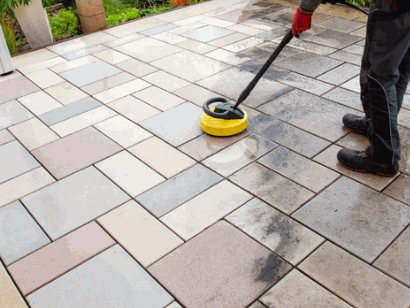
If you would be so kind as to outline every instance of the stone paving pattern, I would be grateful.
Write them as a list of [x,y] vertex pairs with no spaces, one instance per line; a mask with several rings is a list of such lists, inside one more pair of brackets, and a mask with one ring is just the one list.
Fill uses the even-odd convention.
[[210,97],[222,96],[234,101],[277,46],[288,29],[298,0],[212,0],[130,22],[14,57],[15,73],[0,78],[0,305],[8,308],[81,307],[229,308],[318,307],[409,308],[410,302],[410,90],[406,96],[399,119],[402,148],[401,172],[391,179],[345,170],[336,160],[336,153],[343,147],[365,149],[369,140],[345,129],[340,120],[346,112],[362,115],[358,78],[364,43],[366,16],[343,6],[321,5],[313,17],[312,28],[287,46],[269,69],[242,106],[249,114],[249,128],[236,136],[221,138],[205,135],[200,128],[201,105]]

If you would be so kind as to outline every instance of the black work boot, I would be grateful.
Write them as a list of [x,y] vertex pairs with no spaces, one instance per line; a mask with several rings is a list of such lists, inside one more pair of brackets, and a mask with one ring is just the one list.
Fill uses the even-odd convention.
[[346,114],[343,118],[342,120],[344,125],[351,131],[359,134],[367,136],[367,132],[366,117],[363,117],[352,114]]
[[397,162],[392,165],[390,164],[381,164],[373,160],[373,156],[370,152],[370,146],[364,151],[359,151],[348,149],[343,149],[338,152],[337,157],[338,161],[346,168],[354,171],[365,173],[373,173],[378,175],[391,177],[397,173],[399,169],[399,163]]

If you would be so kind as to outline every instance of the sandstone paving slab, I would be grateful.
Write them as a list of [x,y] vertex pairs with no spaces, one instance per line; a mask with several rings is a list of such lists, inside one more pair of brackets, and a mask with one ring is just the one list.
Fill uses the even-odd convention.
[[64,82],[64,80],[55,73],[53,71],[46,69],[42,69],[44,70],[37,71],[33,73],[26,75],[27,77],[28,78],[38,86],[43,89]]
[[360,66],[361,64],[362,56],[352,53],[344,51],[345,50],[341,50],[329,55],[329,57],[335,59]]
[[384,272],[397,279],[409,287],[410,287],[410,227],[407,227],[404,231],[383,253],[373,264],[376,268],[380,269]]
[[27,300],[32,308],[48,307],[77,308],[91,306],[105,308],[114,306],[120,308],[131,307],[138,303],[138,307],[145,308],[163,308],[173,301],[173,297],[160,285],[122,248],[118,245],[115,245],[85,263],[82,264],[63,276],[59,278],[42,288],[27,296]]
[[[352,171],[347,169],[337,161],[337,153],[343,148],[336,145],[333,145],[315,157],[314,160],[329,168],[333,170],[357,181],[374,189],[378,191],[382,191],[387,186],[393,182],[398,175],[391,177],[383,177],[368,173],[361,173]],[[348,147],[357,150],[361,150],[356,147]]]
[[162,32],[152,36],[152,38],[165,42],[172,45],[175,45],[188,39],[179,35],[168,32]]
[[[176,30],[176,29],[180,29],[183,30],[181,28],[184,27],[199,23],[201,21],[207,18],[207,15],[203,14],[199,15],[196,15],[186,18],[181,19],[173,22],[175,24],[180,26],[180,28],[171,29],[169,32],[172,32]],[[191,30],[193,30],[199,27],[192,28],[189,29]],[[202,24],[202,26],[205,26],[205,24]],[[187,31],[182,31],[185,32]]]
[[261,111],[302,129],[309,132],[331,141],[335,141],[347,134],[348,130],[341,125],[341,120],[346,113],[360,114],[359,112],[347,107],[345,107],[314,95],[299,90],[295,90],[281,96],[258,108]]
[[143,79],[150,83],[167,91],[172,92],[184,87],[190,84],[190,83],[180,78],[174,76],[166,72],[162,71],[158,71],[156,72],[151,74],[143,77]]
[[10,101],[14,99],[22,97],[40,90],[41,89],[27,78],[23,76],[21,76],[0,82],[0,104]]
[[197,162],[166,143],[157,137],[153,137],[129,148],[128,151],[144,162],[149,166],[167,178],[171,178],[182,171],[191,167]]
[[109,156],[120,151],[123,149],[94,128],[90,127],[58,140],[37,149],[33,151],[33,154],[52,175],[58,179],[62,178],[84,168]]
[[150,86],[150,84],[140,79],[135,79],[137,80],[132,80],[128,82],[117,86],[100,93],[93,95],[95,98],[105,104],[112,102],[146,88]]
[[296,153],[282,147],[278,147],[258,160],[259,163],[309,189],[317,193],[340,177],[339,174],[331,170]]
[[223,46],[222,48],[229,51],[236,53],[252,47],[257,46],[263,43],[265,41],[263,40],[255,37],[251,37],[234,43],[229,45]]
[[362,261],[356,258],[333,244],[326,242],[300,265],[298,268],[328,289],[355,307],[361,308],[370,307],[380,308],[385,307],[397,307],[404,308],[409,306],[410,302],[410,289],[389,277]]
[[355,77],[346,82],[341,85],[340,86],[348,90],[358,93],[360,93],[360,76],[356,76],[358,77]]
[[363,109],[359,94],[342,88],[338,87],[323,95],[322,97],[327,99],[338,103],[351,108],[361,111],[363,111]]
[[234,33],[220,38],[218,39],[212,40],[206,43],[209,45],[217,47],[223,47],[250,37],[248,35],[241,33]]
[[262,201],[255,198],[225,217],[227,220],[244,232],[264,245],[290,263],[294,265],[298,263],[308,255],[322,243],[326,240],[315,233]]
[[208,90],[202,87],[198,86],[194,84],[191,84],[173,92],[176,95],[201,107],[202,107],[206,100],[211,98],[220,96],[220,95],[214,92]]
[[122,245],[123,248],[140,263],[145,267],[150,265],[185,242],[166,227],[135,201],[131,200],[110,212],[99,218],[98,221],[111,236]]
[[98,224],[92,222],[80,228],[18,261],[9,266],[8,270],[24,296],[43,286],[58,277],[91,258],[116,243]]
[[194,16],[199,15],[208,11],[208,9],[204,7],[199,5],[200,6],[194,6],[186,8],[183,10],[171,11],[164,14],[160,14],[156,16],[157,19],[169,22],[173,22],[180,21],[184,19],[188,19],[190,17]]
[[358,44],[361,42],[359,42],[355,44],[347,47],[342,50],[344,50],[348,52],[354,53],[362,56],[364,52],[364,45],[362,44]]
[[369,140],[368,140],[367,136],[362,135],[354,133],[355,132],[351,132],[337,142],[336,144],[343,147],[358,150],[360,151],[364,151],[370,144]]
[[41,48],[43,49],[38,50],[28,53],[19,55],[12,58],[13,60],[14,67],[17,68],[26,66],[40,62],[51,59],[57,56],[56,55],[56,54],[50,51],[45,48]]
[[131,59],[117,64],[116,67],[117,67],[135,76],[140,77],[153,73],[154,72],[158,69],[138,60],[134,59]]
[[100,44],[98,44],[82,49],[81,49],[68,53],[61,55],[64,58],[69,61],[70,61],[84,57],[90,55],[103,51],[108,49],[108,47]]
[[137,98],[162,111],[169,109],[178,105],[182,104],[185,100],[180,98],[173,94],[167,92],[158,87],[152,86],[136,93],[132,95]]
[[189,50],[198,54],[204,54],[216,49],[218,47],[214,47],[207,44],[196,41],[189,39],[184,39],[186,40],[180,42],[176,44],[176,46]]
[[[47,47],[47,49],[51,50],[55,54],[64,55],[69,53],[73,53],[76,51],[82,52],[85,49],[93,47],[98,47],[100,43],[102,43],[110,40],[115,39],[115,37],[106,33],[102,32],[98,32],[91,34],[87,35],[73,39],[54,45]],[[81,56],[81,53],[78,55]]]
[[410,129],[403,127],[399,126],[399,132],[401,140],[401,154],[400,167],[400,171],[407,174],[408,175],[410,175]]
[[410,177],[406,175],[402,174],[390,185],[383,191],[383,193],[391,197],[409,205],[410,205]]
[[[333,53],[337,51],[337,49],[309,42],[302,40],[295,40],[290,43],[289,46],[295,49],[298,49],[323,56],[325,56]],[[275,38],[274,42],[278,42]]]
[[136,79],[136,77],[126,72],[123,72],[116,75],[104,79],[88,85],[81,88],[81,90],[89,94],[89,95],[93,95],[99,93],[117,86],[132,80]]
[[2,263],[0,261],[0,284],[2,287],[0,290],[0,303],[3,307],[14,308],[28,308],[26,303],[20,294],[6,270]]
[[321,95],[327,92],[333,88],[333,86],[323,82],[292,72],[278,76],[276,80],[289,86],[297,88],[317,95]]
[[160,218],[168,227],[187,241],[228,214],[252,198],[252,195],[226,180],[219,183]]
[[115,75],[121,73],[121,70],[110,64],[100,60],[95,62],[83,65],[77,68],[72,69],[67,71],[60,74],[59,75],[68,81],[78,87],[82,87],[84,86],[98,81]]
[[317,79],[326,82],[336,85],[339,85],[356,76],[360,74],[360,67],[348,63],[344,63],[346,64],[341,65],[318,77]]
[[4,144],[8,143],[16,139],[14,137],[10,132],[8,130],[5,129],[0,131],[0,146]]
[[95,54],[93,55],[96,57],[100,59],[113,65],[130,59],[130,57],[119,52],[114,50],[108,49]]
[[136,198],[137,201],[153,214],[157,217],[159,217],[165,214],[201,193],[222,180],[222,177],[218,175],[214,172],[199,164],[194,166],[141,195]]
[[298,153],[310,158],[331,144],[324,140],[313,135],[303,131],[282,121],[278,120],[273,120],[272,122],[261,130],[260,134],[264,137],[288,148]]
[[293,212],[310,199],[316,195],[314,193],[291,181],[283,177],[279,174],[257,163],[253,163],[229,177],[230,181],[248,191],[267,203],[285,213],[289,214]]
[[195,307],[230,307],[235,308],[246,307],[258,298],[264,290],[282,277],[291,267],[276,255],[265,248],[226,222],[222,221],[209,228],[156,263],[148,268],[149,272],[166,288],[170,291],[183,306],[188,308]]
[[166,179],[143,163],[135,157],[126,151],[122,151],[94,165],[115,183],[131,196],[134,197],[157,185]]
[[67,105],[77,101],[88,97],[88,95],[87,94],[71,84],[67,82],[63,82],[55,86],[50,87],[44,90],[47,92],[47,93],[59,102],[64,105]]
[[[251,36],[255,36],[259,34],[264,33],[265,31],[253,27],[247,26],[240,24],[235,24],[227,28],[228,30],[232,30],[237,32],[246,34]],[[218,18],[219,20],[219,17]]]
[[43,91],[39,91],[20,98],[18,100],[21,104],[34,114],[38,116],[42,114],[63,106],[62,104],[52,97]]
[[81,66],[85,64],[94,62],[99,60],[99,59],[91,55],[90,56],[86,56],[75,60],[69,61],[50,67],[49,69],[56,73],[61,73],[68,70]]
[[116,47],[127,43],[132,42],[145,37],[145,36],[138,33],[134,33],[120,38],[115,39],[102,43],[104,45],[111,48],[114,47]]
[[398,116],[398,121],[399,125],[401,125],[405,127],[410,129],[410,110],[407,110],[403,108],[400,112]]
[[142,127],[169,143],[173,146],[177,147],[197,137],[203,133],[201,129],[200,118],[203,112],[203,109],[190,103],[185,103],[161,113],[139,123]]
[[353,32],[354,31],[365,26],[365,24],[364,23],[346,19],[344,18],[337,17],[333,17],[322,22],[316,23],[315,26],[317,27],[321,27],[345,33]]
[[36,63],[22,67],[19,67],[18,70],[19,71],[25,75],[27,75],[36,71],[48,68],[62,63],[66,63],[68,61],[60,57],[55,57],[48,60]]
[[23,198],[22,201],[26,207],[35,218],[48,235],[54,240],[58,239],[66,234],[114,208],[130,199],[129,197],[98,170],[91,166]]
[[17,141],[13,141],[0,146],[0,183],[3,183],[15,177],[25,173],[40,166],[40,165],[34,157]]
[[217,18],[213,17],[208,17],[204,19],[199,20],[201,21],[200,22],[205,24],[210,25],[216,26],[222,28],[227,28],[231,26],[235,25],[235,23]]
[[331,30],[330,29],[325,31],[321,32],[316,35],[312,35],[304,38],[305,40],[327,46],[335,48],[341,49],[362,40],[362,37],[349,34],[337,31]]
[[3,129],[30,119],[35,116],[24,107],[17,100],[13,100],[6,103],[0,104],[0,129]]
[[213,51],[206,54],[206,56],[219,61],[222,62],[232,65],[237,65],[247,61],[251,59],[249,58],[244,57],[240,57],[236,54],[222,49],[218,49]]
[[150,36],[166,31],[179,27],[179,26],[173,23],[166,23],[159,26],[152,28],[139,32],[141,34],[146,36]]
[[[257,74],[266,62],[264,59],[259,59],[255,60],[250,60],[239,65],[237,67],[241,70],[247,71],[251,73]],[[281,77],[289,73],[289,71],[278,67],[274,65],[271,65],[268,69],[263,76],[266,79],[272,80],[276,80]]]
[[257,301],[252,304],[253,305],[248,306],[248,308],[266,308],[266,306],[261,303],[262,302]]
[[119,26],[104,30],[104,32],[119,38],[122,38],[138,32],[143,31],[147,29],[152,28],[165,23],[165,21],[159,20],[155,18],[146,18],[142,20],[139,20],[124,24]]
[[212,25],[208,25],[208,26],[203,27],[187,32],[182,33],[181,36],[194,40],[204,43],[218,39],[234,33],[234,31],[229,30],[218,27]]
[[49,239],[33,218],[19,201],[16,201],[0,209],[0,222],[1,226],[0,233],[0,256],[5,265],[8,265],[47,244],[51,242]]
[[109,107],[130,120],[137,123],[153,116],[160,113],[161,111],[137,99],[130,95],[127,96],[115,101],[108,104]]
[[[243,90],[255,76],[254,74],[240,70],[236,68],[232,68],[209,77],[197,82],[199,85],[236,101]],[[246,100],[242,103],[251,107],[257,107],[291,90],[289,86],[282,85],[274,81],[261,78],[260,80]]]
[[406,226],[410,221],[410,208],[404,204],[388,197],[348,178],[342,177],[309,202],[294,213],[292,217],[361,258],[368,262],[372,262],[395,238]]
[[276,147],[277,144],[257,135],[252,135],[245,138],[221,151],[203,161],[203,164],[211,169],[224,176],[228,176],[267,153]]
[[348,304],[309,278],[296,269],[294,269],[273,287],[261,297],[261,301],[269,307],[279,307],[284,308],[303,307],[307,302],[310,307],[324,308],[330,307],[339,308],[346,308],[353,307]]
[[248,126],[246,130],[245,131],[257,133],[259,133],[266,127],[276,119],[253,109],[245,106],[240,106],[240,108],[246,112],[247,112],[248,116]]

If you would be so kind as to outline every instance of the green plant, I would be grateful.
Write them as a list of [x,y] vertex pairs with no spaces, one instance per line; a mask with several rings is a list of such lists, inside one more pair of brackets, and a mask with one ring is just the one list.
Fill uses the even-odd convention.
[[14,31],[12,24],[9,19],[7,22],[4,17],[0,22],[1,24],[1,28],[2,28],[5,39],[6,42],[10,53],[11,54],[15,53],[17,49],[17,46],[15,38]]
[[370,0],[346,0],[349,2],[356,5],[364,7],[368,6],[370,4]]
[[77,17],[75,15],[71,10],[61,9],[55,17],[49,17],[50,25],[53,37],[59,39],[73,36],[78,33],[77,21]]
[[115,25],[123,22],[141,17],[139,10],[126,8],[121,10],[116,14],[114,14],[106,16],[107,26]]
[[2,16],[3,17],[6,13],[8,16],[12,16],[14,19],[14,15],[12,9],[20,5],[28,5],[30,1],[31,0],[0,0],[0,16]]

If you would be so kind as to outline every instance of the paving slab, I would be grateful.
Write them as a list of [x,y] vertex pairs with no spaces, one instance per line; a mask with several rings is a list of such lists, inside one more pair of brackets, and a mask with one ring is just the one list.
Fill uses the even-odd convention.
[[126,72],[123,72],[118,74],[111,77],[106,78],[96,82],[83,87],[80,89],[90,95],[93,95],[99,93],[117,86],[132,80],[136,79],[136,77]]
[[62,104],[67,105],[77,101],[88,97],[87,93],[84,92],[79,89],[71,84],[67,82],[63,82],[59,84],[48,88],[44,90],[46,92],[56,100]]
[[14,137],[10,132],[8,130],[5,129],[0,131],[0,146],[4,144],[8,143],[16,139]]
[[58,108],[62,106],[62,104],[52,97],[45,92],[39,91],[20,98],[18,100],[21,104],[34,114],[38,116],[42,114]]
[[31,113],[16,100],[9,101],[11,102],[4,103],[0,105],[0,129],[3,129],[30,119],[35,116]]
[[85,48],[61,55],[64,58],[69,61],[70,61],[84,57],[90,55],[103,51],[108,49],[108,47],[100,44],[96,44],[96,45]]
[[409,205],[410,205],[410,177],[406,175],[402,174],[388,187],[382,192],[385,194],[391,197]]
[[348,46],[362,40],[362,37],[331,30],[330,29],[317,34],[306,37],[305,36],[305,40],[327,46],[340,49]]
[[2,263],[0,261],[0,283],[2,287],[0,290],[0,304],[5,307],[12,308],[28,308],[26,303],[16,287],[13,282]]
[[137,123],[160,113],[160,110],[157,109],[130,95],[127,96],[115,101],[108,104],[109,107],[133,122]]
[[132,95],[135,97],[162,111],[169,109],[178,105],[182,104],[185,100],[178,97],[172,94],[157,87],[153,86],[145,89]]
[[138,60],[134,59],[131,59],[117,64],[116,67],[117,67],[135,76],[140,77],[153,73],[154,72],[158,69]]
[[[0,82],[0,104],[10,101],[17,98],[22,97],[40,90],[41,89],[27,78],[23,76],[21,76]],[[12,91],[9,90],[12,89]]]
[[234,31],[227,30],[222,28],[210,25],[207,26],[187,32],[182,33],[181,36],[194,40],[204,43],[218,39],[234,33]]

